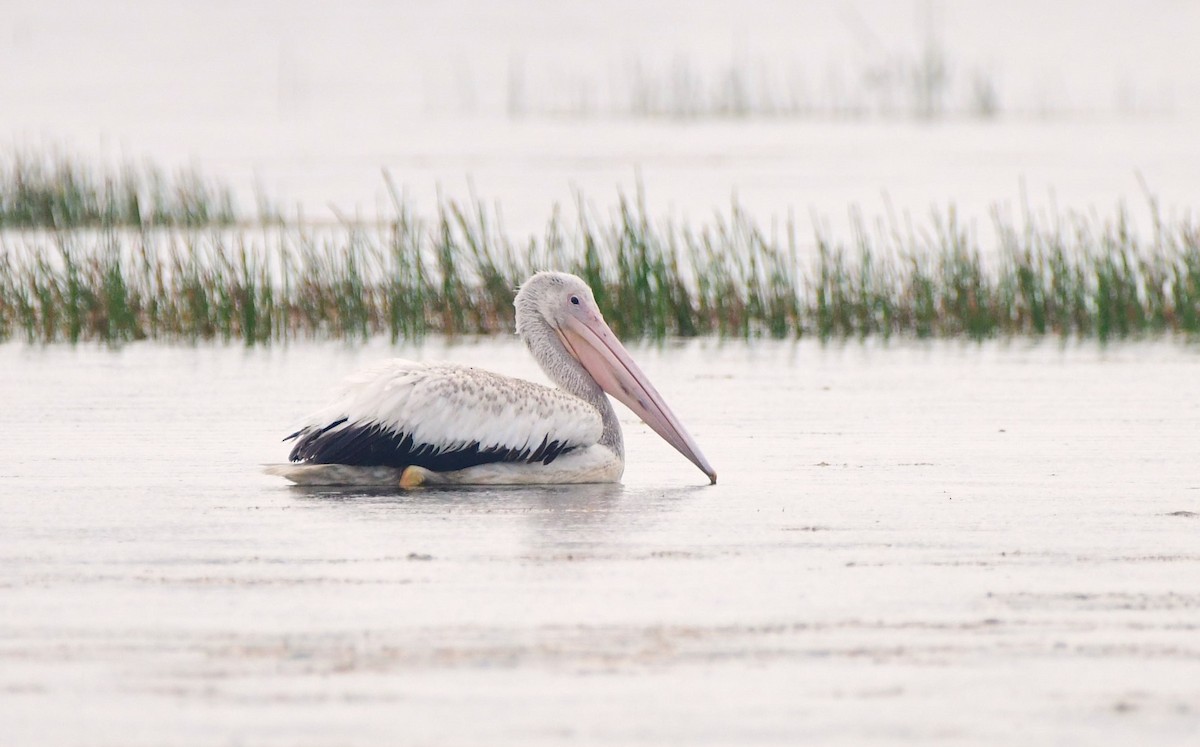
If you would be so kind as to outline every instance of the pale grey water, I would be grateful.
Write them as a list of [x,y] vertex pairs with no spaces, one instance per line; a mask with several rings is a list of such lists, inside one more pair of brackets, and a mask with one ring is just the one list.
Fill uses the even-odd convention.
[[626,421],[629,459],[625,485],[401,493],[294,489],[257,471],[287,452],[278,438],[343,373],[389,354],[469,360],[518,375],[539,376],[521,348],[510,341],[411,349],[309,343],[263,350],[133,344],[122,349],[0,346],[4,439],[0,481],[0,744],[644,744],[922,743],[1195,744],[1200,724],[1200,352],[1176,342],[1109,346],[1040,344],[693,344],[635,352],[722,475],[716,487],[639,423]]
[[[1200,352],[1178,344],[890,346],[698,345],[639,355],[722,475],[716,488],[639,424],[627,423],[630,457],[625,486],[395,494],[292,490],[257,470],[287,453],[278,436],[344,372],[392,352],[384,346],[299,345],[265,351],[132,345],[121,350],[0,348],[0,745],[860,743],[1194,744],[1200,736]],[[985,228],[990,205],[1110,212],[1123,199],[1148,234],[1140,175],[1170,216],[1194,213],[1198,191],[1196,5],[1176,2],[860,3],[479,3],[85,3],[18,0],[0,21],[0,130],[14,148],[57,149],[112,161],[151,159],[169,170],[186,164],[316,219],[388,210],[379,170],[386,167],[425,212],[439,193],[498,201],[511,234],[542,233],[552,202],[571,204],[577,187],[604,211],[642,182],[652,215],[704,222],[734,194],[765,226],[794,212],[805,237],[810,211],[845,236],[847,206],[860,204],[869,221],[892,206],[922,223],[932,205],[956,204],[968,222]],[[933,9],[958,88],[976,66],[995,78],[1014,116],[997,122],[633,121],[503,118],[504,79],[513,60],[523,63],[532,93],[554,98],[580,74],[600,87],[631,58],[658,65],[679,55],[711,70],[741,59],[802,68],[823,95],[826,74],[850,76],[879,56],[913,54],[922,6]],[[537,375],[517,345],[489,344],[408,352],[482,362],[521,375]],[[855,15],[882,46],[865,46]]]

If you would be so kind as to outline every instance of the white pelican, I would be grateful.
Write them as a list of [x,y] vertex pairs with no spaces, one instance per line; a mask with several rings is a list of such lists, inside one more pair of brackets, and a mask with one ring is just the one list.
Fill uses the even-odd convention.
[[349,378],[331,404],[307,418],[303,426],[284,440],[296,439],[289,459],[300,464],[272,466],[267,471],[300,484],[381,485],[469,484],[484,485],[618,482],[624,469],[623,438],[617,416],[605,392],[622,402],[716,483],[716,471],[604,321],[590,288],[578,277],[564,273],[542,271],[523,283],[515,299],[517,332],[557,389],[463,365],[391,360]]

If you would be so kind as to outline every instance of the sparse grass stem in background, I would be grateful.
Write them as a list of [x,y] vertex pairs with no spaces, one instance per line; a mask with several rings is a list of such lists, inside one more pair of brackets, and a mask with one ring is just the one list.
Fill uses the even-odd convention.
[[31,151],[0,158],[0,229],[29,228],[59,229],[108,226],[139,227],[163,226],[190,227],[233,224],[236,220],[230,189],[206,180],[193,171],[182,171],[170,177],[152,166],[140,167],[128,164],[116,169],[96,169],[92,165],[66,155]]

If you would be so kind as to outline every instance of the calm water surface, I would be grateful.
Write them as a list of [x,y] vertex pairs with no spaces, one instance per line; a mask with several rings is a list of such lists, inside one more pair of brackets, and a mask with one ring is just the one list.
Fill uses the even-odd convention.
[[0,346],[0,381],[5,437],[0,482],[0,744],[83,744],[710,743],[1019,742],[1194,744],[1200,730],[1200,358],[1195,348],[1165,342],[1110,347],[1009,344],[856,345],[699,343],[634,351],[721,473],[716,487],[630,415],[625,418],[629,461],[624,485],[526,489],[384,492],[296,489],[258,472],[287,454],[279,436],[343,374],[387,354],[474,361],[515,375],[541,376],[516,342],[409,348],[307,344],[261,350],[133,345],[120,349]]

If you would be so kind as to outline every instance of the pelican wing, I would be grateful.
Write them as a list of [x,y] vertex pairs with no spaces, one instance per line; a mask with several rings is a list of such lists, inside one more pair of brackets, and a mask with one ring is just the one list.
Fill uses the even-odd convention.
[[436,471],[448,471],[499,461],[543,462],[547,464],[566,451],[596,443],[602,434],[601,416],[590,404],[560,390],[466,366],[443,363],[424,363],[394,359],[349,377],[330,405],[306,419],[304,425],[284,440],[297,439],[289,459],[318,464],[403,467],[415,465]]

